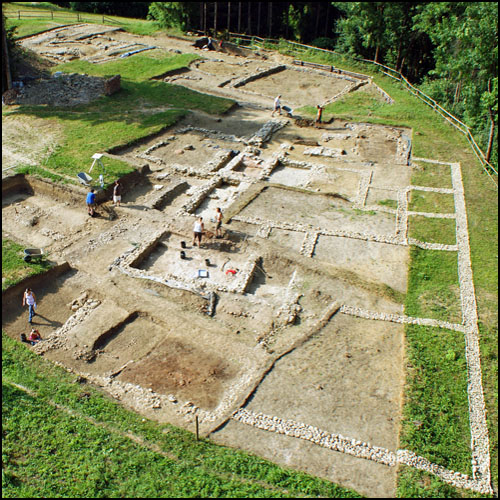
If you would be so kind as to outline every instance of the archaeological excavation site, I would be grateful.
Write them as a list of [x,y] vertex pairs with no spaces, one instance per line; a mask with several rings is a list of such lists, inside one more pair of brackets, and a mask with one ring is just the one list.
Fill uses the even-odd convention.
[[[79,184],[57,184],[29,175],[4,176],[2,187],[2,234],[28,248],[42,248],[56,264],[51,270],[11,288],[3,296],[3,329],[14,339],[27,327],[28,316],[20,301],[27,285],[38,295],[38,310],[34,322],[45,340],[31,348],[145,417],[194,431],[197,422],[201,435],[221,444],[238,447],[278,463],[323,477],[371,497],[394,496],[397,463],[427,470],[459,487],[474,482],[469,476],[433,464],[426,458],[400,449],[398,437],[405,372],[404,323],[421,324],[463,332],[476,321],[460,165],[413,157],[411,129],[331,119],[317,126],[297,114],[299,107],[330,103],[346,94],[362,90],[387,103],[392,98],[365,76],[333,68],[313,68],[279,56],[239,52],[227,45],[225,51],[206,53],[185,70],[156,78],[204,93],[233,99],[238,103],[221,117],[193,111],[163,132],[102,154],[129,163],[135,170],[123,178],[122,205],[113,207],[110,190],[97,190],[97,218],[88,217],[84,202],[88,188]],[[125,50],[146,52],[151,49],[188,53],[194,50],[187,41],[165,38],[164,45],[111,28],[81,25],[53,30],[24,40],[25,46],[58,63],[78,57],[98,64],[115,58]],[[445,321],[404,315],[410,246],[458,254],[462,311]],[[423,216],[456,224],[456,241],[429,242],[408,238],[408,226]],[[409,201],[415,192],[452,197],[453,213],[435,214],[409,211]],[[411,170],[425,166],[448,172],[447,185],[417,186],[410,184]],[[49,93],[52,105],[72,105],[68,92],[61,103],[50,89],[40,93],[28,85],[17,103],[33,103]],[[205,226],[200,247],[193,245],[193,224],[201,217]],[[273,99],[279,94],[291,111],[272,115]],[[88,102],[102,93],[103,89],[82,84]],[[216,208],[223,213],[220,237],[216,233]]]

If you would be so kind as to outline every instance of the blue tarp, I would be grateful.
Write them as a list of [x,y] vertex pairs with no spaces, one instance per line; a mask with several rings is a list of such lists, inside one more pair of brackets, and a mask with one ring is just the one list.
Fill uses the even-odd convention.
[[139,49],[138,49],[134,51],[124,53],[119,56],[120,58],[124,58],[137,53],[147,50],[155,49],[157,47],[153,46],[148,47]]

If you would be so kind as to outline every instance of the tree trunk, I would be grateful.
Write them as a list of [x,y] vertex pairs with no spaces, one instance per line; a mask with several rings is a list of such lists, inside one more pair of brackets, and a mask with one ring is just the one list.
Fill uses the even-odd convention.
[[328,33],[329,22],[329,18],[330,12],[331,2],[327,2],[327,7],[326,18],[324,36],[326,37],[330,35],[330,33]]
[[379,53],[379,44],[377,44],[376,49],[374,60],[376,62],[380,62],[378,61]]
[[203,20],[203,30],[206,37],[207,34],[207,2],[203,2],[204,13]]
[[[488,110],[489,115],[491,123],[491,124],[488,143],[488,147],[486,155],[486,161],[489,162],[491,157],[492,148],[494,136],[495,123],[494,119],[494,115],[492,111],[491,107],[489,107]],[[491,80],[488,80],[488,92],[491,93]]]
[[401,68],[402,62],[401,63],[402,49],[402,41],[400,40],[398,48],[398,51],[396,63],[396,71],[401,72]]
[[217,35],[217,10],[218,2],[214,2],[214,31],[213,36],[216,37]]
[[271,38],[272,30],[272,6],[273,2],[268,2],[269,7],[268,16],[269,20],[268,21],[268,38]]
[[491,107],[489,111],[489,112],[491,123],[491,124],[488,143],[488,148],[486,154],[486,161],[489,162],[491,157],[494,135],[495,123],[493,118],[493,114],[491,111]]
[[228,2],[227,22],[227,28],[228,34],[230,31],[230,26],[231,8],[231,2]]
[[246,34],[250,35],[251,33],[251,2],[247,2],[248,6],[248,13],[247,26],[247,30]]
[[[2,41],[3,49],[2,62],[3,68],[2,68],[5,72],[5,79],[6,89],[2,88],[2,93],[4,90],[10,90],[12,87],[12,77],[11,72],[9,55],[8,51],[7,38],[4,23],[2,19]],[[3,83],[4,79],[2,77],[2,86],[3,88]]]
[[238,33],[241,33],[241,22],[242,6],[242,2],[239,2],[238,11]]
[[260,36],[261,32],[260,28],[261,26],[261,10],[262,2],[258,2],[258,18],[257,31],[257,35]]
[[454,105],[455,105],[459,102],[461,90],[461,81],[459,81],[456,86],[456,89],[454,97]]
[[285,37],[288,41],[289,37],[289,18],[290,2],[287,2],[286,5],[286,24],[285,33]]
[[316,10],[317,8],[316,17],[315,30],[315,34],[314,38],[318,38],[319,23],[320,17],[321,6],[321,2],[316,2]]

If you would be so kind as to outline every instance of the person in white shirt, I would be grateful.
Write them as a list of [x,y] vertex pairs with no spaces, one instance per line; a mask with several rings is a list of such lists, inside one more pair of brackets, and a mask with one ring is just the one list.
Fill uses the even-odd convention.
[[281,103],[280,101],[281,95],[279,95],[275,98],[274,103],[274,108],[271,116],[274,116],[274,114],[277,110],[280,115],[281,115]]
[[202,234],[204,230],[203,218],[199,216],[199,218],[194,224],[193,230],[194,234],[193,242],[193,246],[196,246],[196,240],[198,240],[198,246],[201,247]]
[[29,322],[31,325],[33,317],[37,314],[35,313],[36,305],[36,297],[32,290],[29,288],[27,288],[24,293],[23,296],[23,300],[22,304],[23,306],[28,305],[29,313]]

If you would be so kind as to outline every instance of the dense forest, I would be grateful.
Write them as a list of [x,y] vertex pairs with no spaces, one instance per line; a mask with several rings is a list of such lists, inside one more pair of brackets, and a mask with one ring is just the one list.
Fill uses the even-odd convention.
[[232,33],[241,33],[269,38],[283,38],[375,61],[393,68],[469,126],[492,163],[497,164],[498,66],[498,6],[496,2],[149,2],[53,2],[59,5],[81,11],[152,19],[164,28],[176,27],[186,31],[191,30],[201,31],[219,37]]

